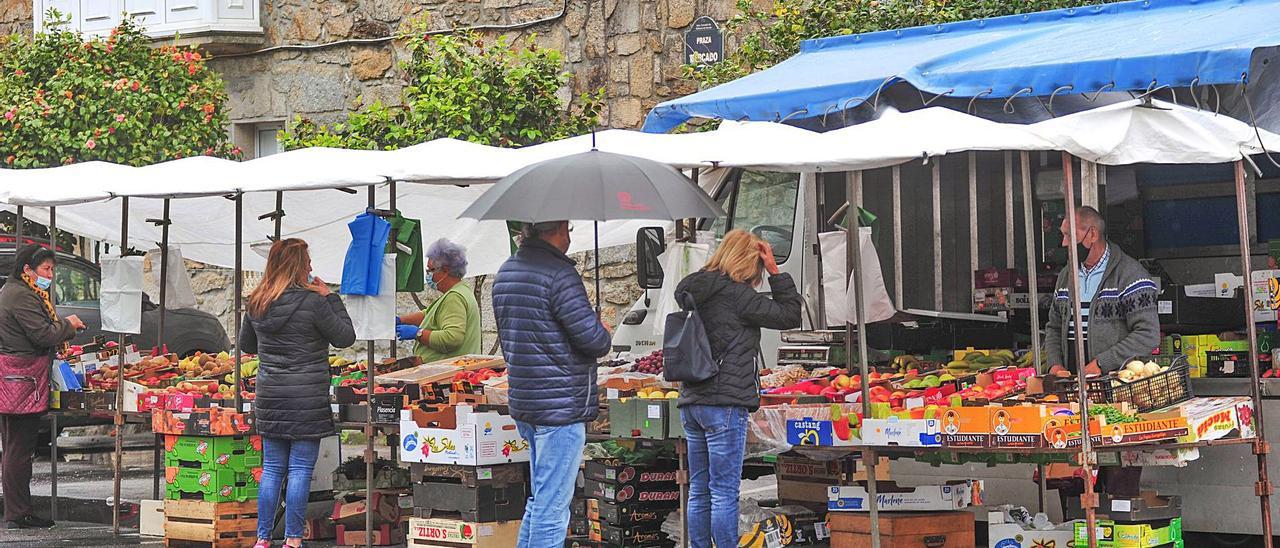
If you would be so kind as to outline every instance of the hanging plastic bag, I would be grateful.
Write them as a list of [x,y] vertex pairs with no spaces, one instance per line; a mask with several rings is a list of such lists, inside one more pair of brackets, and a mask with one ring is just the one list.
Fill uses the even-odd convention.
[[[166,292],[165,305],[166,310],[173,310],[196,307],[197,302],[192,288],[190,275],[185,267],[185,263],[180,246],[170,245],[167,260],[167,270],[165,270],[165,279],[157,283],[164,283]],[[147,259],[153,265],[152,270],[158,280],[162,270],[160,266],[162,255],[161,250],[157,249],[147,252]]]
[[706,263],[709,257],[709,246],[705,244],[687,243],[678,242],[672,244],[659,256],[663,270],[663,291],[659,291],[656,307],[658,321],[652,322],[655,336],[658,340],[662,340],[665,328],[664,320],[667,315],[681,309],[674,295],[674,288],[687,276],[701,269]]
[[395,328],[396,306],[396,279],[395,254],[384,254],[382,263],[378,295],[345,295],[345,302],[352,320],[357,340],[391,340],[396,338]]
[[124,334],[140,334],[143,296],[143,258],[135,256],[116,258],[106,258],[101,260],[102,283],[101,288],[101,322],[103,331]]
[[[852,284],[852,274],[846,274],[846,234],[843,230],[819,234],[819,240],[822,257],[822,281],[824,293],[826,323],[830,326],[838,326],[857,321]],[[867,323],[885,320],[893,316],[896,311],[886,289],[878,256],[871,238],[871,228],[864,227],[859,229],[861,249],[861,256],[864,302]]]

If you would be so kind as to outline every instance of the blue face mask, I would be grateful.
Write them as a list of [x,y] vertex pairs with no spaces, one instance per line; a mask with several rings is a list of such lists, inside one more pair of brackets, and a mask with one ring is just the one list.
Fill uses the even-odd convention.
[[41,289],[47,291],[51,287],[52,281],[50,278],[40,277],[38,276],[35,281],[36,285]]
[[430,289],[435,291],[439,291],[438,285],[434,278],[434,274],[431,274],[426,277],[425,282],[425,286]]
[[314,275],[308,274],[307,279],[307,284],[309,285],[313,285],[315,279]]

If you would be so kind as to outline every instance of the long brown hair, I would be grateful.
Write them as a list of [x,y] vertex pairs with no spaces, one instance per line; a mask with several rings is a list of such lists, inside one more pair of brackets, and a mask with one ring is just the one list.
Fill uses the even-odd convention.
[[757,284],[761,281],[763,268],[759,245],[763,240],[748,231],[739,229],[733,230],[726,234],[722,242],[705,266],[703,270],[720,272],[728,276],[735,282]]
[[271,247],[262,281],[249,296],[248,309],[251,316],[262,317],[271,304],[289,287],[301,287],[306,285],[310,262],[308,245],[304,240],[293,238],[276,241]]

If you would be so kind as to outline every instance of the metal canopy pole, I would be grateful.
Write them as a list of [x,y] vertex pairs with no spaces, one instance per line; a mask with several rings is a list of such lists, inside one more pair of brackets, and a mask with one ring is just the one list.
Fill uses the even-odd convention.
[[[1005,239],[1006,247],[1006,268],[1015,269],[1015,240],[1013,228],[1014,224],[1014,181],[1012,152],[1006,151],[1004,155],[1004,179],[1005,215],[1006,223],[1010,228],[1010,232]],[[1032,274],[1029,270],[1028,275]]]
[[[1255,493],[1260,499],[1264,547],[1269,548],[1273,546],[1270,497],[1273,489],[1268,477],[1267,458],[1270,447],[1265,438],[1260,387],[1257,336],[1257,328],[1252,316],[1252,307],[1245,305],[1245,321],[1248,333],[1250,348],[1250,386],[1253,405],[1258,411],[1254,413],[1257,436],[1253,445],[1258,464],[1258,480],[1255,486]],[[1243,160],[1238,160],[1235,164],[1235,182],[1237,213],[1242,271],[1248,288],[1252,273],[1251,256],[1245,183],[1245,171]]]
[[[397,204],[397,185],[395,180],[388,179],[388,184],[390,192],[389,209],[393,214],[398,213]],[[392,339],[390,346],[390,353],[389,357],[394,360],[398,358],[398,340]],[[397,249],[398,243],[398,229],[393,225],[390,235],[393,249]]]
[[[365,545],[372,545],[373,520],[375,501],[374,497],[375,457],[374,439],[375,433],[373,420],[375,375],[375,341],[371,339],[367,343],[366,400],[367,408],[364,432],[366,439],[365,457],[366,465],[366,496]],[[370,185],[368,189],[368,208],[373,211],[376,207],[376,186]],[[381,256],[378,263],[382,264]]]
[[[871,417],[868,381],[869,375],[868,352],[865,334],[864,292],[860,260],[861,254],[860,228],[857,213],[862,204],[856,199],[861,195],[862,171],[854,171],[847,176],[847,192],[850,202],[849,212],[847,216],[846,249],[847,272],[852,273],[855,304],[856,323],[846,323],[846,347],[853,339],[855,328],[858,340],[858,356],[861,373],[862,406],[864,419]],[[867,484],[871,545],[872,548],[881,548],[876,473],[877,455],[872,449],[863,449],[863,457],[867,472]],[[849,369],[852,370],[852,352],[846,351]]]
[[970,288],[975,286],[975,279],[979,261],[978,248],[979,241],[978,234],[977,189],[977,163],[976,152],[967,152],[968,174],[968,193],[969,225],[969,264]]
[[[1084,474],[1084,492],[1081,496],[1081,503],[1086,515],[1086,523],[1089,548],[1097,547],[1096,514],[1098,498],[1094,490],[1094,475],[1093,470],[1094,456],[1088,426],[1089,419],[1088,408],[1088,387],[1085,374],[1085,366],[1088,361],[1085,351],[1085,346],[1078,275],[1079,269],[1077,245],[1068,245],[1070,275],[1069,279],[1075,329],[1076,369],[1082,426],[1080,464]],[[1072,172],[1072,156],[1066,152],[1062,152],[1063,182],[1066,216],[1068,220],[1068,232],[1074,241],[1077,230],[1075,196]]]
[[273,232],[274,240],[278,242],[281,238],[282,218],[284,216],[283,209],[283,191],[277,191],[275,198],[275,208],[273,222],[274,228]]
[[15,229],[15,250],[21,248],[23,244],[23,240],[24,232],[23,228],[24,212],[24,206],[20,205],[16,206]]
[[[125,357],[125,335],[121,332],[118,336],[117,359],[117,383],[116,388],[114,422],[115,427],[114,446],[112,515],[112,527],[113,535],[119,535],[120,529],[121,467],[123,448],[122,442],[123,438],[124,415],[123,406]],[[121,231],[119,255],[122,259],[128,255],[128,231],[129,197],[121,197]]]
[[236,412],[243,412],[241,371],[242,353],[243,349],[239,343],[239,336],[242,328],[243,304],[243,266],[242,262],[243,232],[243,193],[238,193],[234,196],[235,208],[235,232],[234,277],[233,283],[234,293],[234,308],[233,327],[235,340],[233,362],[234,399]]
[[[58,413],[50,413],[51,429],[51,454],[50,463],[51,471],[50,520],[56,521],[58,510],[57,494],[58,484],[58,438],[59,434],[58,419]],[[49,211],[49,247],[56,257],[58,249],[57,244],[57,228],[56,207],[50,206]],[[57,301],[56,290],[48,292],[51,301],[56,307]],[[22,246],[16,245],[15,251]]]
[[943,269],[942,264],[942,247],[941,208],[941,175],[940,170],[941,156],[934,159],[932,170],[932,224],[933,246],[933,301],[935,310],[941,311],[943,307],[942,282]]
[[[1031,188],[1029,153],[1023,150],[1019,156],[1024,220],[1024,234],[1026,249],[1027,275],[1029,290],[1031,351],[1033,358],[1033,366],[1039,372],[1044,373],[1040,369],[1041,343],[1038,287],[1036,274],[1037,268],[1033,216],[1034,206],[1034,197]],[[1013,179],[1012,166],[1012,155],[1006,152],[1006,210],[1009,226],[1013,227],[1012,201]],[[1037,476],[1038,512],[1045,512],[1045,496],[1047,488],[1046,470],[1044,464],[1037,464]],[[1013,268],[1014,262],[1012,249],[1014,237],[1012,231],[1007,240],[1010,246],[1007,257],[1009,266]]]
[[894,271],[895,303],[899,309],[905,309],[903,284],[902,233],[901,173],[900,165],[895,165],[891,169],[892,181],[893,237]]
[[[161,233],[160,252],[161,262],[159,270],[159,314],[156,344],[162,353],[166,351],[165,338],[165,323],[167,312],[167,288],[169,247],[170,208],[171,200],[166,198],[163,202],[162,218],[158,220],[148,220],[161,227]],[[163,436],[156,433],[153,454],[153,499],[160,499],[160,478],[163,460],[162,456]]]

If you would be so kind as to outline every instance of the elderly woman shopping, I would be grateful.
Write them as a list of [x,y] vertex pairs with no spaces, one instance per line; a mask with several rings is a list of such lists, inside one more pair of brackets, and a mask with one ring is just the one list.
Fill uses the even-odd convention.
[[443,238],[431,244],[427,252],[426,286],[437,290],[443,294],[428,306],[426,310],[397,317],[397,333],[400,340],[415,340],[413,352],[426,363],[463,355],[480,353],[482,334],[480,310],[472,289],[462,282],[467,267],[466,248]]

